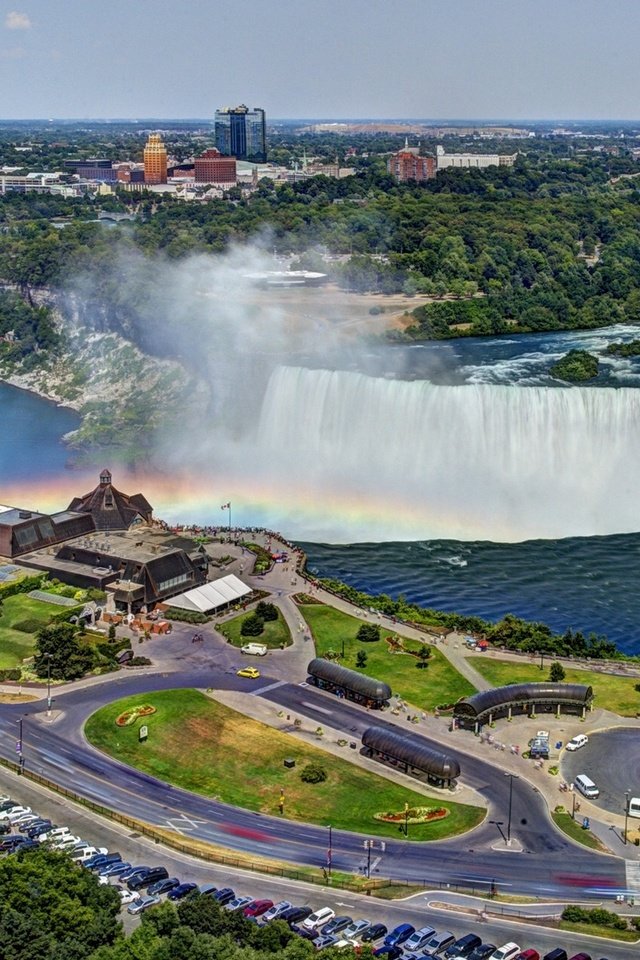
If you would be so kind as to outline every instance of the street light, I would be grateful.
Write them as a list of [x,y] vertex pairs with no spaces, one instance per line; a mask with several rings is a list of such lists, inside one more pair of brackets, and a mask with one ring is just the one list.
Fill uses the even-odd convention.
[[23,742],[23,717],[21,717],[16,721],[19,727],[18,739],[16,743],[16,751],[18,755],[19,768],[18,773],[23,774],[24,765]]
[[408,836],[408,820],[409,806],[407,802],[405,802],[405,838],[409,837]]
[[629,806],[630,789],[625,792],[625,811],[624,830],[624,834],[623,839],[625,846],[628,842],[627,835],[628,822]]
[[328,875],[331,879],[332,863],[332,826],[330,823],[328,826],[329,836],[328,857],[327,855],[328,867]]
[[52,654],[48,653],[43,655],[47,658],[47,717],[50,718],[51,714],[51,669],[50,665],[51,655]]
[[510,845],[511,839],[511,829],[512,807],[513,779],[519,779],[518,775],[510,773],[506,773],[505,776],[509,777],[510,781],[509,792],[508,821],[507,826],[507,845]]

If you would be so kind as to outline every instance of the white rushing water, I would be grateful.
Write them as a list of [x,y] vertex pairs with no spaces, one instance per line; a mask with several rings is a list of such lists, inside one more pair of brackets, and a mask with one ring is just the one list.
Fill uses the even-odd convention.
[[[425,381],[393,381],[347,372],[278,367],[271,376],[259,419],[257,445],[291,487],[303,491],[307,502],[323,503],[326,515],[334,511],[333,539],[354,539],[361,529],[364,539],[421,538],[485,539],[509,541],[633,531],[639,529],[638,480],[640,469],[640,390],[625,389],[519,387],[492,385],[437,386]],[[344,537],[335,534],[343,524]]]

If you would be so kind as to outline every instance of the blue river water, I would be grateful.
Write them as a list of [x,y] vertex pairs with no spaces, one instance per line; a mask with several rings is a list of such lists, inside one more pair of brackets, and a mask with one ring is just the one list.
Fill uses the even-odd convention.
[[[531,541],[520,543],[464,542],[450,540],[342,544],[303,543],[311,570],[320,575],[336,577],[367,592],[399,595],[431,607],[478,615],[495,621],[507,612],[545,622],[560,632],[568,627],[606,635],[627,653],[640,653],[640,532],[605,536]],[[557,386],[548,372],[552,361],[574,346],[600,352],[609,341],[640,339],[640,327],[622,327],[593,331],[391,347],[373,342],[357,359],[345,355],[342,366],[393,379],[424,380],[440,383],[516,384],[520,386]],[[0,504],[3,484],[14,485],[24,479],[53,479],[69,467],[69,455],[61,437],[79,424],[77,415],[30,394],[0,383]],[[597,386],[640,388],[640,359],[603,358]]]

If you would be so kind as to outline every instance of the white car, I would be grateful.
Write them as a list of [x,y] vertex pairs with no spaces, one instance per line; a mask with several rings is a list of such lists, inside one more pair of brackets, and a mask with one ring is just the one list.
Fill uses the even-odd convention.
[[314,930],[320,927],[334,918],[335,912],[329,907],[323,907],[308,916],[302,923],[302,927],[307,930]]
[[139,898],[137,892],[124,889],[119,891],[119,893],[122,906],[132,903]]
[[577,750],[584,746],[588,743],[588,737],[583,734],[578,734],[571,739],[566,745],[566,750],[572,752]]
[[69,851],[74,848],[76,844],[82,842],[81,838],[70,835],[66,835],[57,839],[53,844],[53,849],[60,850],[69,849]]
[[56,827],[47,833],[41,834],[37,839],[42,843],[54,842],[61,839],[66,835],[70,835],[70,831],[68,827]]
[[3,812],[2,818],[9,821],[11,824],[15,824],[22,816],[29,814],[32,812],[30,807],[17,806]]
[[514,942],[508,942],[495,950],[490,956],[489,960],[513,960],[521,951],[520,946]]

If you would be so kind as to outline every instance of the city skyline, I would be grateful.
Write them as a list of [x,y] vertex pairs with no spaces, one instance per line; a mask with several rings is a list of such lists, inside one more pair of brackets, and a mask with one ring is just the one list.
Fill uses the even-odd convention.
[[150,0],[115,0],[107,7],[89,7],[77,0],[17,0],[0,8],[0,80],[5,94],[0,119],[43,118],[213,118],[216,108],[241,102],[263,105],[269,118],[466,118],[634,120],[639,114],[635,95],[639,70],[634,43],[640,24],[640,8],[629,0],[612,0],[605,10],[593,0],[512,4],[506,0],[462,0],[446,9],[433,0],[400,0],[391,13],[383,0],[328,0],[320,9],[308,0],[281,0],[276,12],[255,0],[244,0],[212,7],[204,0],[192,0],[188,16],[176,17]]

